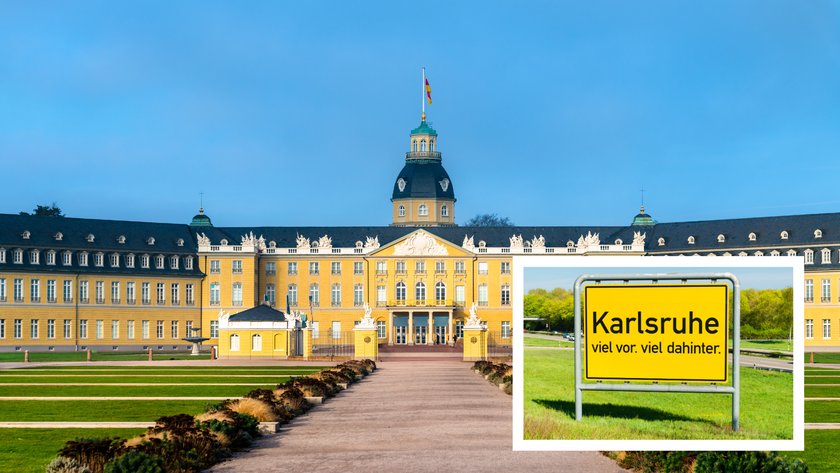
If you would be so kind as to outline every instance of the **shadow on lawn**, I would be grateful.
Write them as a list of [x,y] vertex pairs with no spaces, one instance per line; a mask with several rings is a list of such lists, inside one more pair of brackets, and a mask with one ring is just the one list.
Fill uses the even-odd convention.
[[[711,420],[684,416],[658,409],[637,406],[608,404],[591,404],[583,403],[583,417],[594,416],[657,421],[663,420],[678,421],[702,422],[714,425],[718,425]],[[572,418],[575,418],[575,405],[574,401],[555,400],[535,399],[534,402],[545,407],[562,412]]]

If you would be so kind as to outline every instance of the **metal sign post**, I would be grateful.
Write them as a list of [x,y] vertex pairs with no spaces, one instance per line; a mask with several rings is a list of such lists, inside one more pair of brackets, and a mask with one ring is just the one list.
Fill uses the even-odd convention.
[[[740,381],[740,283],[733,273],[672,273],[667,274],[634,274],[582,275],[576,281],[574,287],[575,331],[575,420],[581,420],[583,391],[682,392],[732,394],[732,430],[739,431]],[[637,297],[648,288],[659,297],[639,300],[651,304],[667,305],[667,301],[663,303],[661,295],[673,288],[680,298],[691,292],[703,297],[693,302],[709,305],[709,297],[703,295],[703,289],[725,288],[718,281],[730,281],[733,293],[733,352],[731,386],[671,384],[629,384],[630,381],[643,380],[657,382],[680,381],[684,382],[727,381],[727,352],[726,347],[728,308],[728,290],[724,291],[723,349],[719,350],[719,345],[696,344],[691,340],[682,344],[710,359],[722,356],[724,364],[722,373],[716,368],[698,364],[694,375],[689,368],[686,375],[675,376],[665,367],[638,362],[625,365],[633,374],[623,374],[622,363],[612,363],[605,369],[589,371],[589,359],[587,359],[587,379],[596,379],[597,383],[585,383],[583,379],[582,346],[582,309],[581,293],[590,287],[603,290],[632,288]],[[593,313],[593,323],[586,327],[588,345],[599,327],[608,334],[622,336],[626,341],[634,329],[638,336],[661,338],[670,327],[673,333],[705,339],[721,330],[719,318],[710,317],[704,319],[690,311],[688,320],[683,316],[682,326],[678,328],[676,317],[649,317],[643,321],[643,311],[629,313],[623,318],[615,317],[607,319],[609,312]],[[663,341],[647,343],[644,348],[628,343],[606,343],[602,341],[593,347],[590,357],[614,360],[617,352],[630,360],[650,360],[653,353],[666,356],[662,349]],[[602,380],[623,380],[621,384],[604,384]],[[677,353],[673,343],[667,347],[668,353]],[[645,281],[651,284],[630,285],[630,281]],[[711,281],[705,284],[687,284],[690,282]],[[686,371],[685,364],[679,363],[680,370]],[[605,282],[612,282],[611,286],[600,286]],[[678,299],[680,303],[686,303],[685,299]],[[672,284],[663,285],[662,280]],[[646,369],[652,372],[645,374]]]

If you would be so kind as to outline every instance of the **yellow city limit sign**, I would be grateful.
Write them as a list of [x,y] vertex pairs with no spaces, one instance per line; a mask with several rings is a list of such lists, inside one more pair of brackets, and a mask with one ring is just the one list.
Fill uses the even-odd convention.
[[717,382],[724,383],[728,380],[728,286],[723,284],[689,285],[648,284],[644,285],[587,285],[584,290],[585,377],[589,379]]

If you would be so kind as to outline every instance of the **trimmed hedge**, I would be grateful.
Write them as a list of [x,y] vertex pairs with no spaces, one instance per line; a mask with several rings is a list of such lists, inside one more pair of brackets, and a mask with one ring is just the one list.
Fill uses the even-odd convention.
[[716,473],[720,472],[735,473],[807,473],[808,469],[805,463],[797,459],[790,459],[773,452],[736,452],[730,451],[688,452],[631,451],[619,453],[614,457],[620,466],[634,471],[656,473],[664,472],[683,473]]

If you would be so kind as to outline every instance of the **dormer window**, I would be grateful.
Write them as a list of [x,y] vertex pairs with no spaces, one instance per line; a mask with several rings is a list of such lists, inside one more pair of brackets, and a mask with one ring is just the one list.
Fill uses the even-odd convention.
[[88,253],[86,252],[80,252],[78,255],[78,262],[79,266],[88,266]]
[[749,255],[747,253],[742,251],[743,252],[739,252],[738,256],[744,257]]
[[119,265],[119,254],[115,253],[114,253],[110,255],[110,266],[115,268],[120,266]]
[[780,256],[780,252],[777,250],[773,250],[772,252],[771,250],[770,256],[772,256],[776,257]]
[[750,241],[756,241],[756,234],[751,232],[750,234],[749,232],[748,239]]
[[149,245],[154,245],[155,243],[155,238],[150,236],[146,239],[146,243]]
[[149,268],[149,264],[150,258],[148,254],[145,254],[140,257],[141,268]]
[[269,242],[269,248],[276,248],[277,245],[275,240],[274,242],[273,240]]
[[57,241],[62,241],[63,239],[63,235],[61,232],[57,232],[54,236],[54,239]]
[[614,243],[616,245],[621,245],[623,244],[623,240],[619,239],[616,239]]
[[726,239],[724,235],[723,234],[719,234],[717,237],[717,242],[720,243],[724,243]]
[[183,247],[184,245],[184,240],[182,238],[178,238],[176,241],[176,245],[180,247]]
[[129,254],[125,256],[125,266],[128,268],[134,268],[135,262],[135,255],[133,254]]
[[170,256],[170,268],[173,269],[179,269],[179,260],[178,256]]
[[822,238],[823,235],[821,230],[819,229],[818,229],[814,231],[814,238],[817,239]]
[[31,249],[29,255],[30,253],[30,259],[29,257],[30,264],[39,264],[39,258],[40,254],[39,250],[35,249]]
[[754,256],[764,256],[764,253],[761,251],[756,251],[754,254]]
[[126,239],[125,235],[121,235],[117,237],[117,242],[120,244],[125,244],[126,240]]
[[191,256],[187,256],[185,259],[185,270],[192,270],[193,268],[193,257]]
[[16,264],[22,264],[23,262],[23,250],[21,249],[17,249],[13,250],[13,263]]
[[687,243],[690,245],[694,245],[695,243],[695,237],[693,236],[689,236],[687,240]]
[[6,263],[6,249],[4,248],[0,248],[0,263]]
[[95,236],[91,233],[86,236],[86,241],[89,243],[93,243],[95,239]]
[[30,240],[31,233],[27,230],[25,230],[21,235],[22,239],[28,240],[29,238]]
[[228,244],[228,240],[226,239],[221,239],[220,241],[220,245],[223,246],[229,245]]
[[481,248],[485,248],[486,246],[486,242],[484,240],[480,240],[482,241],[479,241],[479,245],[477,245]]
[[55,257],[56,253],[54,250],[50,250],[45,253],[45,264],[50,265],[55,265]]
[[665,238],[661,237],[657,240],[658,246],[665,246]]
[[732,255],[731,253],[727,252],[726,252],[722,255],[726,257],[731,257]]
[[159,269],[163,269],[164,267],[164,256],[162,255],[157,255],[155,260],[156,268]]
[[813,264],[814,260],[814,251],[810,249],[806,249],[803,253],[805,260],[805,264]]
[[785,240],[787,240],[789,237],[789,233],[786,231],[782,231],[780,234],[780,239]]
[[567,248],[571,248],[575,246],[575,244],[572,240],[568,240],[566,244]]
[[792,249],[790,250],[788,250],[786,254],[788,256],[797,256],[796,250]]
[[831,262],[831,250],[827,248],[825,248],[821,250],[821,264],[830,264]]
[[72,252],[70,251],[66,251],[62,253],[63,264],[64,266],[68,266],[72,265]]
[[95,254],[94,255],[94,264],[96,267],[100,267],[104,266],[104,254],[100,252]]

